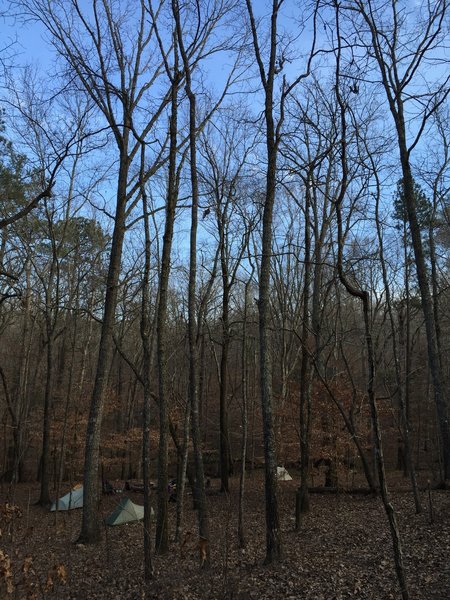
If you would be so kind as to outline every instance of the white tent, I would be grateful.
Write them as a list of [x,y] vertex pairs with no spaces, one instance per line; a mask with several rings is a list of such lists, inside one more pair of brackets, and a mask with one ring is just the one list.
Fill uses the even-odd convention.
[[[122,497],[115,511],[110,516],[105,519],[106,524],[113,526],[142,520],[144,517],[144,506],[134,504],[128,497]],[[154,513],[152,507],[151,512],[152,518]]]
[[288,472],[284,467],[277,467],[277,479],[281,481],[288,481],[292,480],[292,478]]
[[51,511],[62,510],[67,510],[79,508],[83,507],[83,485],[79,485],[74,487],[71,491],[57,501],[53,503],[50,509]]

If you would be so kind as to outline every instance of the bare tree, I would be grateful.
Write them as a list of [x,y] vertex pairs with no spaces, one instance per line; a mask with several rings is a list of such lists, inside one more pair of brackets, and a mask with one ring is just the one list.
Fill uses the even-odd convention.
[[[179,65],[178,46],[175,34],[173,34],[173,64],[169,65],[167,57],[164,62],[165,70],[171,86],[171,93],[169,131],[169,153],[168,176],[164,231],[159,281],[159,293],[157,313],[157,356],[159,379],[159,443],[158,466],[158,504],[155,549],[158,554],[165,554],[168,550],[168,413],[169,379],[167,352],[167,318],[169,279],[171,268],[171,255],[174,232],[175,214],[178,198],[179,176],[177,169],[178,109],[178,89],[181,82]],[[165,53],[155,17],[150,2],[150,8],[155,29],[163,57]]]
[[[42,451],[39,470],[41,485],[39,503],[44,506],[50,504],[49,482],[50,474],[50,432],[56,362],[55,342],[57,337],[61,310],[61,280],[60,276],[62,249],[66,241],[66,232],[73,210],[74,190],[78,164],[85,149],[86,140],[89,136],[85,129],[89,106],[85,104],[82,111],[75,112],[57,96],[49,95],[49,91],[31,68],[27,66],[21,81],[17,82],[11,78],[9,82],[9,99],[17,138],[26,144],[35,164],[32,174],[34,185],[46,189],[31,200],[22,198],[5,198],[5,204],[22,205],[11,217],[2,220],[4,235],[7,228],[29,216],[28,220],[34,230],[35,240],[28,258],[42,287],[45,325],[46,382],[44,396]],[[57,192],[54,187],[56,176],[63,166],[68,166],[67,187],[61,186]],[[65,112],[70,124],[61,129],[54,114]]]
[[[414,189],[413,164],[413,152],[424,137],[429,122],[432,116],[445,101],[449,93],[449,75],[445,72],[436,81],[429,81],[429,74],[441,68],[440,49],[444,47],[447,32],[448,4],[446,0],[440,0],[431,4],[425,2],[411,12],[393,0],[387,3],[374,0],[364,2],[358,1],[351,4],[343,4],[343,14],[349,17],[353,31],[360,32],[359,40],[366,49],[366,56],[370,58],[369,64],[377,73],[394,124],[402,174],[404,200],[412,242],[426,330],[429,365],[433,382],[436,408],[441,438],[441,449],[444,468],[444,480],[450,480],[450,429],[448,417],[448,403],[443,385],[443,376],[440,361],[430,282],[421,234]],[[414,114],[415,127],[412,131],[408,125],[409,113]],[[422,92],[416,87],[425,76]]]
[[340,113],[340,153],[342,173],[340,187],[335,201],[337,222],[337,269],[340,282],[351,296],[359,299],[362,305],[367,352],[367,391],[374,434],[375,458],[382,499],[389,524],[393,546],[396,572],[403,600],[410,599],[404,565],[401,540],[395,511],[390,500],[386,479],[380,421],[379,421],[375,390],[375,356],[371,322],[370,320],[371,304],[369,292],[350,280],[345,271],[343,256],[345,239],[343,233],[342,206],[345,197],[348,191],[348,157],[347,150],[349,142],[348,138],[347,119],[348,102],[341,88],[342,84],[341,75],[341,64],[343,40],[341,36],[338,5],[335,6],[337,48],[336,49],[336,80],[335,91]]
[[392,347],[394,364],[397,386],[397,394],[400,410],[401,429],[405,450],[405,456],[407,469],[410,476],[416,511],[417,515],[422,511],[419,495],[412,453],[411,442],[407,410],[407,404],[405,401],[405,388],[402,378],[398,345],[398,340],[392,303],[391,287],[388,280],[385,257],[383,236],[380,219],[379,208],[381,191],[379,178],[376,165],[373,158],[369,152],[369,156],[372,163],[372,170],[376,183],[375,202],[376,200],[375,215],[375,221],[377,232],[383,281],[386,297],[386,308],[388,312],[392,334]]
[[234,43],[226,36],[217,44],[212,43],[210,48],[207,48],[215,28],[222,24],[235,6],[234,0],[203,6],[199,3],[192,7],[188,6],[180,7],[178,0],[172,0],[172,9],[177,39],[185,80],[185,88],[189,109],[188,137],[190,169],[191,219],[189,253],[188,312],[189,378],[189,395],[193,448],[196,474],[196,496],[199,524],[199,542],[201,566],[209,566],[209,530],[205,488],[204,470],[201,445],[199,379],[199,356],[198,339],[204,316],[205,307],[209,298],[218,259],[217,251],[213,268],[197,315],[196,301],[197,287],[197,250],[199,195],[199,180],[197,162],[197,135],[221,104],[231,84],[239,77],[240,55],[239,46],[236,53],[237,57],[231,68],[219,97],[201,120],[199,115],[195,82],[193,77],[196,65],[202,57],[225,50],[234,50]]
[[245,484],[248,436],[248,341],[249,297],[250,287],[254,273],[254,267],[249,255],[249,261],[251,265],[251,271],[245,284],[244,291],[244,301],[242,331],[241,364],[242,408],[241,406],[242,416],[241,420],[242,426],[241,455],[241,468],[239,486],[238,530],[237,532],[239,548],[244,548],[246,544],[245,507],[244,503],[245,493]]
[[[197,104],[196,95],[193,88],[191,64],[185,37],[182,27],[181,14],[178,0],[172,0],[172,9],[175,22],[177,40],[185,73],[185,89],[189,104],[189,142],[190,180],[192,201],[190,237],[188,301],[188,329],[189,351],[189,398],[191,414],[192,439],[195,465],[196,487],[196,494],[199,528],[199,538],[203,543],[206,551],[201,562],[202,566],[207,566],[209,562],[209,551],[208,547],[209,529],[205,489],[204,471],[201,447],[198,380],[199,367],[198,360],[196,311],[197,246],[198,213],[199,201],[199,191],[197,167]],[[202,16],[197,11],[196,17],[199,23]],[[195,41],[191,43],[191,47],[195,45]]]
[[[32,0],[18,3],[27,15],[37,19],[45,26],[57,51],[66,63],[70,81],[76,81],[90,98],[104,119],[116,142],[118,157],[116,204],[108,274],[106,283],[104,309],[96,375],[86,437],[84,480],[84,504],[80,542],[93,543],[100,538],[100,524],[97,517],[99,446],[102,417],[108,381],[109,368],[113,352],[113,333],[123,246],[127,219],[138,199],[140,187],[139,182],[131,182],[133,160],[139,155],[139,141],[133,141],[133,131],[139,126],[138,139],[146,139],[155,127],[170,98],[170,93],[158,93],[158,100],[144,121],[134,122],[137,107],[148,101],[149,95],[159,82],[162,63],[154,51],[156,42],[153,29],[149,23],[144,1],[140,2],[137,10],[129,4],[120,5],[104,0],[94,3],[91,10],[86,10],[81,2],[72,0],[68,3],[57,1],[50,6],[41,0]],[[147,169],[146,180],[160,165],[159,158],[164,149],[164,144],[155,151],[153,167]],[[136,33],[130,38],[130,28]]]
[[202,189],[206,195],[206,202],[203,214],[204,221],[212,210],[216,230],[213,234],[217,238],[220,267],[222,302],[221,322],[222,332],[220,364],[218,367],[220,418],[219,433],[219,452],[221,491],[229,493],[229,474],[232,468],[228,421],[229,357],[232,338],[232,329],[230,321],[230,304],[239,269],[248,245],[250,234],[254,226],[252,216],[247,213],[242,203],[240,182],[245,176],[245,167],[248,155],[254,145],[251,134],[242,122],[229,122],[229,111],[235,112],[235,107],[228,107],[219,118],[215,120],[205,132],[201,139],[200,151],[206,162],[205,168],[201,174]]
[[305,72],[294,79],[293,83],[288,83],[286,77],[282,76],[278,102],[276,97],[279,80],[278,76],[283,69],[285,48],[279,42],[278,19],[283,0],[273,0],[270,18],[268,57],[267,65],[265,65],[263,51],[251,0],[246,0],[253,50],[263,91],[265,134],[267,157],[266,182],[262,224],[262,240],[258,306],[259,310],[261,402],[263,419],[265,469],[266,531],[266,563],[271,563],[281,559],[282,551],[279,523],[279,514],[277,492],[277,472],[276,445],[273,413],[272,366],[270,332],[271,323],[270,306],[270,277],[271,267],[273,215],[277,183],[277,162],[282,132],[286,99],[297,85],[309,75],[311,64],[315,51],[315,26],[311,52]]

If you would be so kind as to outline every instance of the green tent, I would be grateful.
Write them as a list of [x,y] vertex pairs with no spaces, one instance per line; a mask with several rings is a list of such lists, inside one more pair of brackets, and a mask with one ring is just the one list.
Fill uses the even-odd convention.
[[52,504],[50,511],[55,511],[57,510],[62,511],[74,509],[83,507],[83,485],[77,485],[68,493]]
[[[124,496],[120,501],[115,511],[110,516],[105,519],[106,524],[112,526],[120,525],[122,524],[140,521],[144,518],[144,507],[133,503],[128,497]],[[154,512],[152,507],[151,512],[151,516],[154,517]]]

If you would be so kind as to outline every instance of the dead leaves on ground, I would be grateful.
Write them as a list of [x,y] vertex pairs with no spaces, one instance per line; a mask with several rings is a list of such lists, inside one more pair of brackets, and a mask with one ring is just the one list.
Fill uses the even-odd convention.
[[[80,529],[81,512],[76,511],[57,517],[31,505],[26,521],[18,518],[14,523],[14,540],[3,538],[10,544],[0,556],[1,581],[0,598],[12,598],[11,586],[15,584],[19,599],[37,600],[56,598],[102,600],[140,600],[145,596],[146,600],[244,600],[256,599],[276,600],[280,598],[310,600],[372,600],[376,598],[395,600],[400,597],[395,571],[389,529],[380,499],[358,495],[312,495],[310,513],[303,517],[301,531],[294,532],[295,481],[280,486],[280,511],[284,550],[284,561],[274,566],[263,566],[265,543],[264,493],[262,476],[258,473],[248,479],[245,505],[246,549],[237,548],[237,496],[238,482],[233,480],[229,498],[216,494],[209,498],[210,532],[208,540],[211,569],[199,569],[207,549],[202,554],[195,533],[197,526],[197,513],[192,510],[190,497],[186,498],[183,544],[176,544],[172,538],[169,555],[152,557],[156,579],[146,587],[143,580],[142,524],[106,529],[104,540],[96,546],[74,544]],[[411,494],[405,493],[393,494],[393,502],[398,512],[411,597],[415,600],[450,598],[450,492],[438,491],[434,493],[435,523],[429,524],[427,514],[415,515]],[[16,495],[18,506],[27,506],[30,490],[26,487]],[[109,514],[115,500],[105,496],[102,509],[104,515]],[[175,505],[169,505],[171,528],[175,520]]]
[[[58,564],[51,568],[43,577],[36,571],[33,556],[28,553],[24,558],[20,567],[15,569],[10,557],[7,553],[0,549],[0,596],[2,600],[15,597],[26,598],[26,600],[37,600],[43,597],[44,593],[55,592],[60,585],[66,585],[67,581],[67,573],[64,564]],[[46,583],[41,583],[44,578]]]

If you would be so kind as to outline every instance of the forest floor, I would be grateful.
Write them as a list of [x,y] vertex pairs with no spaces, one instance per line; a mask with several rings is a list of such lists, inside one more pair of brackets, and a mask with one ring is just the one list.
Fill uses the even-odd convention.
[[[80,528],[81,510],[52,513],[34,505],[39,489],[37,485],[22,484],[15,487],[14,504],[20,507],[23,516],[15,515],[10,523],[0,522],[0,599],[24,599],[137,600],[146,599],[171,600],[258,599],[327,600],[352,598],[376,600],[396,599],[401,597],[395,576],[392,545],[387,521],[380,498],[359,494],[311,494],[311,512],[304,516],[300,533],[294,532],[294,512],[296,481],[280,482],[280,507],[284,554],[284,560],[275,566],[263,566],[265,547],[263,472],[249,474],[246,487],[245,523],[248,543],[244,550],[237,548],[238,479],[233,478],[231,491],[228,497],[213,492],[218,489],[219,481],[213,479],[209,498],[211,568],[200,570],[197,550],[189,546],[185,553],[172,541],[169,555],[153,558],[155,578],[146,589],[143,580],[143,557],[142,524],[105,527],[103,541],[94,547],[75,544]],[[434,522],[430,524],[428,492],[422,491],[423,513],[416,516],[411,494],[406,491],[407,480],[403,480],[401,488],[392,492],[392,500],[398,515],[411,600],[448,600],[450,596],[450,492],[432,490]],[[186,498],[184,531],[196,532],[196,514],[191,508],[191,498]],[[101,509],[103,516],[110,514],[121,497],[102,496]],[[14,592],[7,594],[5,575],[9,565],[2,552],[8,554]],[[142,493],[125,492],[135,503],[142,504]],[[1,503],[6,502],[8,489],[5,485],[0,490]],[[170,523],[175,523],[175,504],[170,504]]]

